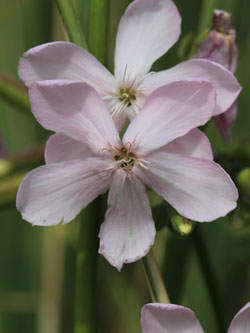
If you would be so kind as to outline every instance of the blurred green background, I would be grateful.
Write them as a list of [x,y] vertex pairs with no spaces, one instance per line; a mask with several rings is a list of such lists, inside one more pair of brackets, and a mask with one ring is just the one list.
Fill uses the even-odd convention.
[[[22,220],[15,207],[13,194],[8,201],[0,201],[0,333],[68,333],[73,332],[74,285],[77,237],[79,228],[79,221],[68,225],[46,228],[34,227]],[[207,277],[203,270],[204,262],[208,261],[216,284],[216,293],[224,319],[224,323],[227,328],[235,313],[250,299],[250,234],[249,199],[243,192],[238,209],[230,216],[212,223],[199,225],[191,237],[181,237],[168,228],[162,228],[157,235],[154,250],[158,258],[169,295],[173,303],[181,304],[192,308],[208,333],[218,333],[215,314],[207,284]],[[65,39],[61,21],[53,0],[0,0],[0,73],[16,79],[18,60],[27,49],[42,43]],[[97,306],[96,320],[99,333],[140,333],[140,311],[143,304],[151,301],[139,262],[127,266],[119,273],[99,255]],[[237,32],[237,41],[239,48],[239,62],[236,75],[243,87],[239,100],[239,112],[233,131],[233,144],[250,135],[250,91],[250,27],[249,22],[250,2],[246,0],[174,0],[182,16],[182,38],[190,32],[201,32],[209,23],[213,8],[220,8],[233,13],[233,24]],[[0,130],[6,142],[8,157],[12,158],[42,142],[49,136],[29,115],[8,104],[0,98]],[[113,70],[113,56],[117,26],[121,16],[130,1],[126,0],[111,0],[106,2],[109,18],[106,55],[108,69]],[[155,70],[165,69],[179,62],[179,42],[153,66]],[[216,154],[220,154],[229,149],[211,123],[206,129]],[[74,4],[81,21],[84,32],[88,33],[88,16],[89,0],[77,0]],[[237,169],[237,161],[228,161],[224,165],[233,173]],[[166,218],[162,213],[159,219],[164,222]]]

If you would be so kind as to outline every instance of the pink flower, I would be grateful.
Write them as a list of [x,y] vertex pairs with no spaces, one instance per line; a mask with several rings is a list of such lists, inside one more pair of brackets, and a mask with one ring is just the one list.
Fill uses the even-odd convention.
[[[237,66],[238,56],[238,50],[237,46],[235,42],[236,37],[236,33],[232,26],[232,19],[231,14],[221,10],[214,10],[212,22],[207,38],[199,45],[195,58],[201,58],[214,61],[220,64],[229,70],[233,73],[235,72]],[[215,117],[214,118],[215,123],[222,136],[227,142],[231,142],[231,129],[234,122],[236,118],[237,112],[237,105],[235,101],[230,108],[225,112]]]
[[237,97],[241,89],[234,76],[222,66],[211,61],[200,59],[195,59],[184,62],[170,69],[155,73],[149,72],[153,63],[160,57],[179,39],[181,19],[177,9],[172,0],[135,0],[128,7],[120,21],[116,40],[114,76],[88,52],[68,42],[57,42],[45,44],[31,49],[25,53],[19,64],[19,76],[28,87],[35,81],[61,79],[86,82],[95,88],[105,101],[109,111],[119,131],[121,131],[127,116],[131,121],[141,108],[147,96],[157,88],[165,84],[180,80],[195,78],[211,81],[216,90],[217,98],[217,105],[213,115],[219,115],[229,108]]
[[211,148],[207,137],[195,127],[205,124],[212,115],[215,107],[215,93],[211,84],[205,81],[179,81],[160,87],[149,96],[141,111],[133,120],[121,140],[113,121],[98,93],[85,82],[57,81],[45,81],[34,83],[30,89],[30,97],[33,114],[42,126],[57,133],[49,138],[46,146],[45,157],[47,165],[38,168],[30,172],[22,182],[17,195],[17,207],[21,212],[24,219],[35,225],[46,226],[69,222],[96,197],[110,188],[108,199],[108,209],[99,234],[100,240],[99,252],[104,255],[109,262],[120,270],[123,264],[135,261],[145,255],[154,242],[155,228],[148,199],[146,194],[145,185],[149,186],[157,192],[166,200],[183,216],[198,221],[211,221],[226,214],[235,208],[238,193],[228,174],[217,164],[213,160]]
[[[202,328],[193,311],[183,306],[173,304],[155,303],[151,303],[143,306],[141,314],[141,321],[142,333],[204,333]],[[250,301],[235,315],[228,330],[228,333],[245,333],[250,332]]]

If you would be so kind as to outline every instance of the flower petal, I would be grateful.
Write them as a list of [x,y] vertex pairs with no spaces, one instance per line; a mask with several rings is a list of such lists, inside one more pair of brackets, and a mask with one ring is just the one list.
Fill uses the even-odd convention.
[[211,84],[205,81],[177,81],[159,88],[152,93],[147,99],[139,114],[134,119],[129,126],[123,138],[123,143],[130,143],[135,145],[137,154],[146,154],[167,144],[175,139],[184,135],[194,128],[205,124],[212,115],[215,105],[215,93]]
[[135,75],[147,73],[154,61],[163,55],[179,38],[181,19],[178,11],[172,0],[134,0],[128,7],[121,19],[118,29],[116,41],[115,60],[115,76],[119,79],[123,78],[125,70],[128,75],[133,74]]
[[168,83],[179,80],[192,79],[196,78],[197,79],[207,80],[212,83],[216,91],[217,104],[214,115],[220,114],[227,110],[233,103],[238,96],[241,90],[241,88],[237,80],[231,72],[219,64],[203,59],[193,59],[179,64],[173,68],[156,73],[147,77],[144,82],[144,86],[140,89],[146,89],[152,91],[161,86]]
[[62,162],[68,160],[84,160],[90,157],[93,157],[93,153],[87,146],[80,142],[72,139],[62,134],[57,134],[50,136],[46,144],[45,151],[45,158],[46,164],[57,163]]
[[250,332],[250,302],[248,302],[235,316],[232,321],[228,331],[228,333],[245,333]]
[[212,160],[213,160],[213,154],[212,150],[211,145],[207,137],[203,132],[198,129],[193,129],[185,135],[176,139],[164,147],[164,151],[169,152],[175,153],[192,157],[201,158]]
[[122,113],[117,113],[112,115],[112,120],[113,120],[118,131],[120,133],[123,129],[126,123],[127,116],[126,112],[120,112]]
[[115,175],[110,190],[108,200],[108,209],[105,216],[105,220],[101,227],[99,235],[100,241],[100,245],[99,252],[114,266],[120,271],[124,263],[129,263],[137,260],[144,256],[148,252],[154,241],[155,233],[155,228],[151,213],[150,205],[146,194],[145,187],[140,180],[134,177],[124,179],[124,170],[118,170]]
[[219,115],[214,117],[213,119],[217,128],[222,136],[226,142],[230,143],[231,139],[231,129],[236,118],[238,109],[238,105],[237,102],[234,102],[230,108],[222,114]]
[[17,195],[17,209],[21,211],[22,217],[34,225],[46,226],[55,225],[61,222],[66,223],[70,222],[78,213],[100,194],[105,192],[109,186],[111,181],[106,175],[104,170],[106,166],[102,160],[95,158],[91,158],[85,161],[67,161],[59,163],[42,166],[28,173],[19,187]]
[[142,333],[202,333],[204,332],[201,326],[194,313],[191,309],[178,305],[173,304],[155,303],[150,303],[143,306],[141,313],[141,321]]
[[220,217],[224,216],[236,207],[236,202],[238,198],[238,192],[229,175],[216,163],[209,160],[189,157],[172,153],[167,153],[163,151],[158,151],[151,154],[147,157],[148,164],[147,165],[148,171],[144,171],[145,175],[143,180],[153,189],[175,208],[181,215],[189,219],[200,222],[210,222]]
[[65,134],[71,138],[84,143],[87,146],[96,154],[109,143],[113,145],[119,145],[120,141],[118,133],[109,113],[100,97],[94,89],[86,83],[67,81],[42,81],[34,83],[30,89],[30,96],[32,111],[39,122],[46,129]]
[[32,48],[23,55],[19,62],[18,74],[22,81],[29,87],[33,82],[44,80],[54,80],[58,79],[62,80],[83,81],[88,83],[94,87],[99,93],[103,93],[105,91],[110,91],[111,88],[116,85],[116,81],[112,74],[93,56],[87,51],[70,42],[59,41],[45,44]]

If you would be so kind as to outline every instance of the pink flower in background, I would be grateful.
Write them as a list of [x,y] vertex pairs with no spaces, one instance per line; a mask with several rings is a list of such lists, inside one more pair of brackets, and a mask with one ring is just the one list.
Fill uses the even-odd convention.
[[[193,311],[190,309],[183,306],[173,304],[155,303],[151,303],[143,306],[141,314],[141,321],[142,333],[204,333],[202,328]],[[250,332],[250,301],[235,315],[228,330],[228,333],[245,333]]]
[[127,117],[132,120],[141,108],[147,96],[155,89],[165,84],[175,81],[194,78],[210,80],[216,90],[217,105],[213,115],[219,115],[229,108],[237,97],[241,89],[236,79],[229,71],[219,64],[203,59],[195,59],[184,62],[170,69],[155,73],[149,72],[152,65],[157,59],[167,52],[170,47],[179,39],[181,19],[177,9],[172,0],[135,0],[130,4],[122,17],[119,25],[116,39],[114,76],[88,52],[71,43],[65,42],[56,42],[41,45],[31,49],[25,53],[19,64],[19,76],[28,87],[35,81],[61,79],[86,82],[95,88],[105,101],[109,111],[119,131],[121,130]]
[[[211,27],[205,40],[199,45],[195,58],[201,58],[211,60],[216,62],[220,64],[229,70],[234,73],[237,67],[238,55],[238,49],[235,41],[236,37],[236,33],[232,26],[232,16],[231,14],[221,10],[214,10]],[[231,142],[231,129],[234,122],[236,118],[237,112],[237,105],[235,101],[230,108],[225,112],[215,117],[214,118],[215,123],[222,136],[227,142]]]
[[160,87],[149,96],[141,111],[133,120],[121,140],[113,121],[98,93],[86,83],[56,80],[37,82],[30,89],[30,97],[32,110],[36,118],[43,127],[56,132],[47,142],[45,154],[46,164],[30,172],[23,181],[17,193],[17,207],[21,212],[24,219],[35,225],[46,226],[69,222],[96,197],[110,188],[108,199],[108,208],[100,232],[100,246],[99,251],[109,262],[120,270],[123,264],[135,261],[145,255],[154,242],[155,228],[148,199],[146,193],[145,185],[150,186],[175,208],[180,214],[190,219],[202,222],[214,220],[235,208],[238,193],[228,174],[214,161],[208,138],[195,127],[205,124],[213,114],[215,103],[215,93],[211,84],[205,81],[179,81]]

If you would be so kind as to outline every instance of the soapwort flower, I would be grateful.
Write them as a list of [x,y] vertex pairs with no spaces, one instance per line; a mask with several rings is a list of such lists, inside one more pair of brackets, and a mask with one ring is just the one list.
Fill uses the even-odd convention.
[[[190,309],[183,306],[173,304],[157,303],[151,303],[143,306],[141,314],[141,321],[142,333],[204,333],[202,328],[193,311]],[[227,332],[230,333],[243,333],[250,332],[250,301],[235,315]]]
[[135,261],[145,255],[152,245],[155,237],[155,228],[148,199],[146,193],[145,185],[150,186],[175,208],[182,215],[195,221],[211,221],[226,214],[235,208],[238,193],[228,174],[214,161],[208,138],[195,127],[205,124],[213,114],[215,103],[215,91],[208,81],[180,81],[162,86],[149,95],[140,113],[133,119],[121,140],[113,121],[103,101],[94,88],[83,82],[58,81],[42,81],[33,84],[30,89],[30,96],[32,111],[40,124],[45,128],[57,132],[47,142],[45,154],[46,165],[31,171],[25,178],[19,188],[17,196],[17,207],[21,212],[24,219],[35,225],[46,226],[69,222],[96,197],[110,188],[108,196],[108,209],[100,231],[100,246],[99,251],[109,262],[120,270],[123,264]]
[[203,59],[193,59],[182,63],[172,68],[156,73],[150,72],[151,65],[160,57],[179,39],[181,19],[178,11],[172,0],[135,0],[129,5],[121,19],[117,32],[114,65],[114,76],[93,56],[88,52],[69,42],[54,42],[34,47],[25,53],[19,64],[19,76],[28,87],[35,81],[61,79],[86,82],[95,88],[102,97],[119,131],[121,130],[127,117],[132,120],[141,108],[147,96],[155,89],[165,84],[175,81],[192,78],[208,80],[215,86],[217,97],[217,105],[213,115],[219,115],[229,108],[237,97],[241,89],[232,73],[219,64]]

